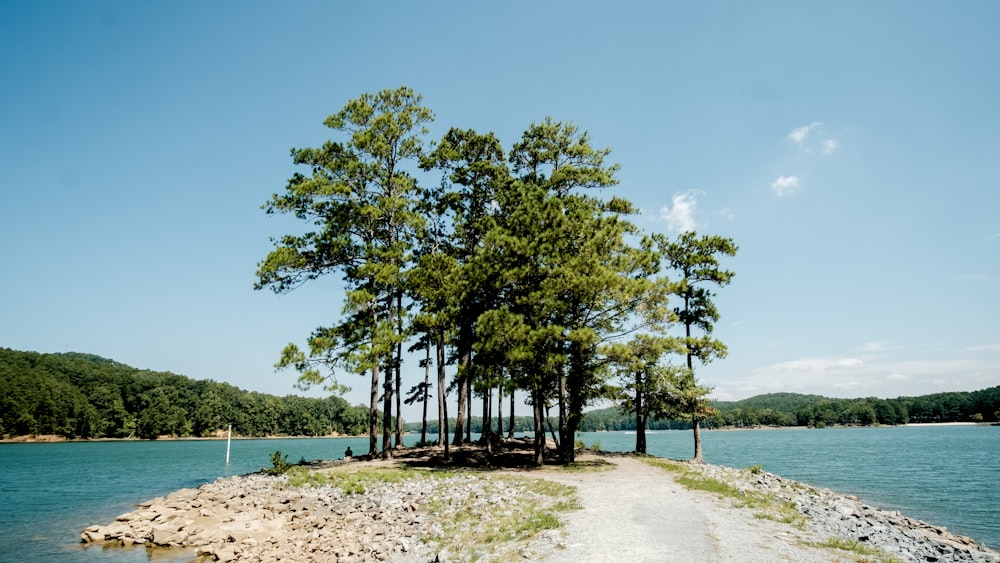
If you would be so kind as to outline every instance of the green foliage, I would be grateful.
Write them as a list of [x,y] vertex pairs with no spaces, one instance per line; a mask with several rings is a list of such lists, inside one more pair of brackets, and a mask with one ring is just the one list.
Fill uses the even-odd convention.
[[272,453],[270,457],[272,463],[272,467],[263,469],[263,473],[275,476],[287,473],[294,465],[287,463],[287,454],[283,456],[280,450]]
[[[329,326],[316,328],[308,340],[309,354],[290,343],[284,350],[276,367],[293,367],[300,372],[299,386],[325,384],[327,390],[338,393],[345,388],[336,378],[337,368],[353,374],[371,373],[372,389],[369,410],[370,451],[375,453],[378,392],[382,369],[386,370],[383,387],[384,411],[391,414],[394,388],[390,381],[391,367],[400,359],[394,358],[406,336],[403,324],[404,312],[400,307],[405,287],[405,274],[415,242],[413,234],[423,227],[423,217],[417,212],[419,193],[415,179],[405,169],[407,163],[417,163],[424,153],[425,124],[433,120],[432,112],[421,105],[421,96],[406,86],[358,96],[323,122],[339,138],[318,148],[292,149],[292,162],[305,168],[291,177],[283,194],[275,194],[263,207],[267,213],[289,214],[308,223],[304,235],[288,234],[274,241],[275,248],[258,264],[256,289],[270,288],[277,293],[286,293],[304,283],[335,272],[342,275],[346,295],[342,316]],[[383,455],[389,456],[390,416],[383,419]]]
[[[978,417],[982,415],[982,422],[994,422],[998,420],[1000,412],[994,412],[1000,403],[1000,386],[972,392],[940,393],[916,397],[843,399],[788,393],[780,393],[761,395],[734,402],[717,402],[713,404],[716,412],[707,419],[706,424],[716,427],[798,426],[824,427],[839,425],[896,425],[911,422],[979,422]],[[619,408],[607,408],[585,412],[580,431],[595,431],[636,430],[635,418]],[[648,430],[688,429],[691,422],[682,420],[658,420],[648,422]]]
[[[778,500],[774,496],[751,490],[747,491],[733,486],[728,483],[704,475],[694,467],[681,465],[656,458],[647,458],[643,460],[648,464],[665,470],[674,474],[677,482],[689,489],[709,492],[731,500],[735,507],[755,509],[754,517],[793,524],[801,524],[804,519],[798,512],[793,503]],[[759,465],[746,470],[754,473],[759,471]]]
[[857,540],[849,540],[836,537],[832,537],[824,542],[813,542],[808,545],[815,547],[844,551],[859,555],[864,556],[863,562],[878,563],[899,563],[901,560],[892,555],[876,549]]
[[0,433],[9,436],[52,434],[73,438],[135,438],[152,439],[167,435],[182,437],[220,435],[231,423],[234,434],[246,436],[286,435],[307,436],[328,435],[332,432],[354,435],[365,434],[368,408],[351,406],[339,396],[321,399],[292,396],[280,397],[242,390],[227,384],[208,380],[195,380],[175,374],[142,370],[89,354],[41,354],[0,348]]

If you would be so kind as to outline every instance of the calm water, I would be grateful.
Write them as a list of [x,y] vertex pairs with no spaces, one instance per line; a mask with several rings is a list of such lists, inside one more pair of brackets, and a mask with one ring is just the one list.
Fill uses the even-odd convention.
[[[109,523],[118,515],[134,509],[136,503],[186,487],[194,487],[222,476],[245,474],[270,466],[270,453],[280,449],[290,461],[340,458],[348,445],[357,453],[367,452],[367,438],[326,438],[320,439],[233,440],[229,465],[225,465],[226,441],[196,441],[0,444],[0,562],[106,561],[110,562],[187,561],[184,557],[137,548],[123,550],[80,545],[79,534],[88,525]],[[865,502],[944,526],[996,548],[1000,546],[1000,427],[949,426],[892,428],[703,432],[704,454],[707,462],[738,467],[760,464],[771,473],[861,497]],[[690,458],[692,447],[691,431],[666,431],[648,434],[649,453],[676,459]],[[581,433],[580,438],[589,446],[599,441],[603,450],[628,451],[634,449],[634,433]]]

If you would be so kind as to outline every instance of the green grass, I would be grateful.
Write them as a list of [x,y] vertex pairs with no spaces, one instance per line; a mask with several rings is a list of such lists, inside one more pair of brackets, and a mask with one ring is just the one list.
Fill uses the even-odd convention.
[[[654,458],[644,458],[645,463],[675,474],[676,481],[689,489],[706,491],[732,500],[734,507],[755,509],[754,517],[788,524],[801,528],[806,524],[806,518],[801,515],[792,503],[778,499],[771,495],[753,491],[744,491],[718,480],[706,477],[696,470],[684,465]],[[805,544],[812,547],[842,551],[861,557],[854,560],[859,563],[901,563],[899,559],[858,541],[832,537],[825,542],[810,542]],[[754,474],[760,473],[763,469],[757,465],[749,467],[744,470]]]
[[[439,493],[424,507],[440,526],[440,532],[433,537],[424,537],[420,540],[433,545],[436,549],[462,554],[463,560],[474,561],[487,556],[490,561],[518,561],[523,559],[519,549],[541,532],[561,527],[560,513],[580,509],[580,504],[573,487],[541,479],[528,479],[516,476],[392,467],[342,467],[323,469],[292,467],[286,471],[288,487],[311,487],[334,486],[350,495],[363,493],[377,483],[396,482],[412,479],[430,479]],[[485,481],[482,485],[488,494],[478,496],[471,493],[463,498],[457,498],[448,487],[455,486],[452,478],[458,476]],[[570,471],[602,470],[611,464],[583,462]],[[498,505],[487,503],[484,498],[494,498],[494,493],[507,501]],[[513,486],[521,490],[520,494],[512,495],[506,490]]]
[[500,488],[512,485],[525,488],[528,493],[517,495],[517,502],[500,507],[484,509],[475,498],[462,499],[457,503],[440,499],[432,502],[428,508],[429,514],[454,514],[451,518],[440,520],[442,532],[434,541],[441,547],[451,552],[463,554],[463,559],[475,561],[488,555],[490,561],[518,561],[523,559],[517,548],[543,531],[562,527],[558,513],[579,509],[580,505],[573,487],[545,480],[502,476],[479,476]]
[[[804,525],[805,519],[795,508],[794,504],[776,499],[773,495],[761,493],[756,491],[744,491],[719,480],[707,477],[695,470],[680,464],[654,458],[644,458],[647,464],[660,468],[675,474],[677,482],[688,489],[705,491],[731,500],[734,507],[754,509],[754,518],[765,519],[793,525],[800,527]],[[758,465],[745,470],[756,474],[761,470]]]
[[564,465],[560,466],[560,470],[568,472],[579,472],[602,471],[614,469],[615,465],[603,459],[593,459],[595,460],[577,461]]
[[[332,486],[340,489],[346,494],[363,494],[371,484],[382,482],[397,483],[408,479],[427,478],[433,473],[429,471],[406,468],[374,468],[343,470],[314,470],[304,467],[294,467],[287,471],[288,479],[288,485],[292,487],[309,487]],[[447,472],[435,471],[432,475],[437,478],[445,478],[455,473]]]
[[901,563],[901,560],[856,540],[848,540],[831,536],[826,542],[815,542],[807,544],[813,547],[845,551],[855,555],[861,556],[861,559],[855,559],[860,563]]

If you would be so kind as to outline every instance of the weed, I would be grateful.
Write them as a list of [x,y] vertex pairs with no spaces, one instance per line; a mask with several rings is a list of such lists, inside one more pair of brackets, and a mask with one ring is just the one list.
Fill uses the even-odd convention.
[[865,557],[861,561],[864,563],[900,563],[899,559],[856,540],[849,540],[835,537],[831,537],[825,542],[812,542],[807,545],[814,547],[833,549],[850,552]]
[[268,475],[281,475],[287,472],[293,466],[287,462],[287,454],[283,456],[279,450],[271,454],[270,458],[273,466],[270,468],[265,468],[261,471]]
[[665,460],[653,458],[648,458],[643,460],[648,464],[670,472],[681,472],[686,470],[682,465],[670,462]]
[[613,464],[603,459],[594,459],[596,460],[577,461],[561,466],[560,465],[561,470],[569,472],[602,471],[611,469],[615,467]]
[[[805,520],[792,503],[777,500],[773,496],[751,490],[747,491],[716,479],[705,477],[701,474],[684,466],[657,459],[644,460],[649,464],[678,474],[675,481],[689,489],[706,491],[732,500],[733,506],[737,508],[747,508],[755,510],[754,516],[759,519],[765,519],[800,526],[804,525]],[[751,467],[748,471],[753,472],[755,468]]]

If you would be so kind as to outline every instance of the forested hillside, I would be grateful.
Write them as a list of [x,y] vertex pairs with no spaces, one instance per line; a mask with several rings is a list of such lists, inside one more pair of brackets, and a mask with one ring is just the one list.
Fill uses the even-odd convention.
[[[836,425],[857,425],[960,422],[996,422],[1000,416],[1000,386],[977,391],[938,393],[919,397],[838,399],[791,393],[778,393],[761,395],[735,402],[713,402],[715,412],[706,420],[708,427],[800,426],[821,427]],[[635,430],[635,419],[615,407],[586,413],[581,431]],[[689,423],[673,420],[648,421],[647,427],[654,430],[688,428]]]
[[230,385],[209,380],[195,380],[180,375],[138,369],[93,355],[76,353],[44,354],[0,348],[0,437],[53,434],[71,438],[155,438],[159,436],[210,436],[232,424],[234,434],[243,436],[292,435],[362,434],[367,430],[368,408],[351,406],[339,396],[323,399],[289,396],[281,397],[242,390]]
[[[70,438],[156,438],[160,436],[212,436],[232,423],[234,434],[241,436],[363,434],[367,431],[368,407],[350,405],[338,396],[321,399],[290,396],[281,397],[246,391],[224,383],[135,368],[94,355],[76,353],[44,354],[0,348],[0,437],[53,434]],[[735,402],[714,402],[714,414],[705,421],[708,427],[871,425],[938,422],[996,422],[1000,416],[1000,386],[977,391],[941,393],[916,397],[844,399],[787,393],[761,395]],[[635,430],[635,419],[615,407],[585,412],[580,431]],[[650,430],[690,428],[690,421],[657,420],[646,423]],[[531,417],[515,417],[515,431],[522,432],[532,429]],[[482,417],[471,417],[473,434],[482,431]],[[406,425],[410,432],[420,432],[419,421]],[[428,421],[428,432],[437,433],[437,421]]]

